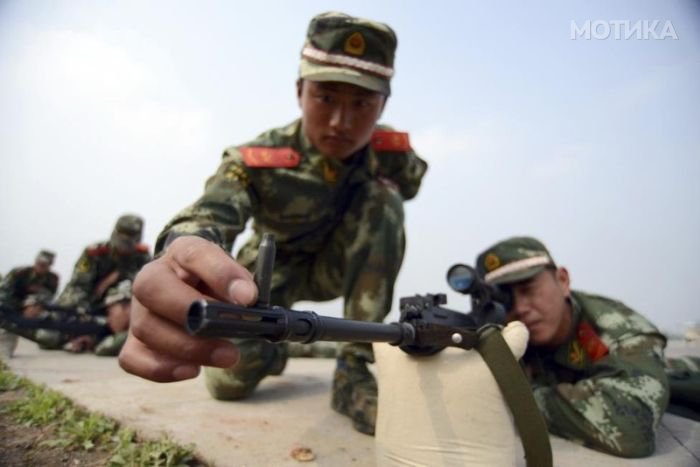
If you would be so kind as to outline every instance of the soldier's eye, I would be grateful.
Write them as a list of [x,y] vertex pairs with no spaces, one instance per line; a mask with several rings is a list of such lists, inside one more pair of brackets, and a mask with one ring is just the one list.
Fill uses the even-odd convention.
[[331,103],[332,101],[332,97],[328,94],[319,94],[315,96],[315,99],[321,103]]

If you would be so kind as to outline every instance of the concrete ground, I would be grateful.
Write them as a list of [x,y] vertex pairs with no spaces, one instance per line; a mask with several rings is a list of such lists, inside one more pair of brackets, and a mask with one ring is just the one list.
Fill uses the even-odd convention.
[[[201,377],[185,382],[165,384],[154,383],[130,375],[121,370],[115,358],[70,354],[60,351],[43,351],[31,342],[21,339],[14,357],[7,362],[14,372],[58,391],[90,410],[100,412],[147,436],[157,437],[166,434],[182,445],[193,443],[201,457],[219,467],[260,466],[297,466],[301,463],[290,455],[298,447],[310,448],[316,459],[303,464],[313,466],[374,466],[374,447],[373,438],[354,431],[349,420],[329,408],[329,393],[334,359],[291,359],[283,375],[265,379],[253,397],[243,402],[219,402],[210,398]],[[679,467],[700,465],[700,423],[666,414],[658,433],[657,453],[652,458],[631,460],[610,457],[553,436],[552,444],[556,466],[623,466],[670,466]],[[668,347],[671,355],[687,354],[700,355],[700,347],[677,342]],[[525,466],[522,460],[517,465]]]

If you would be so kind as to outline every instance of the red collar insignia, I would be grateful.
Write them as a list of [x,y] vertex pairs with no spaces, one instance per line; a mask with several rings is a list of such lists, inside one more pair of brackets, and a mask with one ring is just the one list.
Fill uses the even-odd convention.
[[601,359],[607,355],[609,351],[608,347],[603,342],[589,323],[583,321],[578,325],[576,337],[578,341],[585,350],[591,360],[595,362]]

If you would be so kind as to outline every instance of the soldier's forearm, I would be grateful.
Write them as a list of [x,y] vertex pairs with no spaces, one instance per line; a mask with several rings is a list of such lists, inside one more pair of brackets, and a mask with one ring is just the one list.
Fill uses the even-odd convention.
[[[654,417],[649,407],[635,397],[620,390],[596,387],[594,383],[581,392],[581,381],[576,386],[569,384],[562,384],[552,387],[540,387],[535,389],[535,398],[545,417],[550,433],[579,442],[591,448],[617,456],[634,458],[650,456],[655,449]],[[590,393],[585,397],[584,392]]]

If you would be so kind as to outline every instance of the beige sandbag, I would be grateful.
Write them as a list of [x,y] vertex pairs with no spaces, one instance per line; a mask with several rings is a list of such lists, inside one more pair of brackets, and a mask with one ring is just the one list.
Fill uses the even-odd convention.
[[[516,433],[511,413],[490,371],[477,351],[448,348],[431,357],[414,357],[389,344],[374,344],[379,389],[378,400],[378,413],[375,437],[377,466],[482,466],[486,467],[515,465]],[[503,336],[517,359],[521,358],[527,345],[528,331],[522,323],[515,321],[503,329]]]

